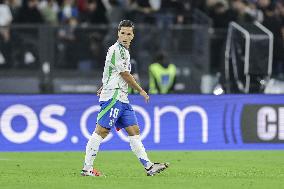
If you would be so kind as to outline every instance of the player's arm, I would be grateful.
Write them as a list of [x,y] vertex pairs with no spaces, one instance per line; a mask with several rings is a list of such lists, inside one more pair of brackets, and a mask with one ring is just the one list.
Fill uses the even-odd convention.
[[125,81],[134,89],[138,91],[140,95],[144,97],[145,101],[145,102],[149,102],[149,97],[147,93],[141,88],[134,78],[129,72],[130,71],[126,71],[124,72],[120,72],[120,74]]

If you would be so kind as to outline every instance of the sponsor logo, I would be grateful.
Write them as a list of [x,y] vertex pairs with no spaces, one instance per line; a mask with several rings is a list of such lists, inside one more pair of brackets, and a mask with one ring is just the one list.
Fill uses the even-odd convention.
[[[9,106],[2,111],[0,118],[0,134],[7,140],[12,143],[20,144],[27,143],[37,137],[40,142],[51,144],[60,143],[66,141],[69,133],[68,129],[71,129],[75,126],[80,125],[81,134],[86,138],[90,137],[92,133],[89,132],[87,123],[90,116],[99,112],[100,106],[96,105],[82,110],[82,114],[68,114],[73,117],[79,117],[80,123],[68,123],[64,121],[63,116],[68,113],[68,109],[66,107],[59,104],[52,104],[42,107],[38,114],[31,106],[20,104],[15,104],[10,106]],[[182,109],[176,106],[155,106],[152,117],[149,114],[149,110],[137,105],[133,105],[133,109],[135,110],[136,114],[142,117],[144,125],[140,135],[142,140],[146,138],[152,128],[154,135],[154,143],[160,143],[160,132],[166,124],[160,121],[168,113],[175,115],[177,119],[178,134],[177,143],[185,143],[185,126],[191,125],[185,123],[186,118],[192,113],[198,114],[201,120],[201,143],[208,143],[208,116],[206,111],[201,106],[187,106]],[[127,135],[122,132],[116,132],[122,141],[128,142],[129,140]],[[103,142],[110,141],[114,134],[110,133],[104,140]],[[72,136],[72,143],[78,143],[78,136]],[[115,117],[118,113],[114,108],[110,115]],[[18,122],[17,124],[13,124],[17,117],[21,117],[22,121]],[[15,126],[25,127],[20,132]],[[39,129],[40,125],[44,128]],[[190,133],[186,134],[190,136]]]
[[[10,142],[19,144],[28,142],[34,138],[37,134],[39,129],[39,122],[43,123],[43,124],[54,132],[41,131],[38,136],[39,140],[43,142],[52,144],[57,143],[63,141],[66,137],[68,132],[66,124],[62,121],[52,116],[63,116],[66,110],[64,106],[49,104],[51,105],[45,106],[40,112],[37,116],[32,108],[26,105],[20,104],[16,104],[11,106],[4,110],[1,116],[0,123],[0,129],[3,136]],[[20,132],[15,130],[13,127],[12,122],[17,116],[25,118],[26,123],[24,122],[21,124],[27,124],[24,130]]]
[[284,104],[280,105],[245,105],[242,112],[241,119],[241,130],[244,143],[284,143]]

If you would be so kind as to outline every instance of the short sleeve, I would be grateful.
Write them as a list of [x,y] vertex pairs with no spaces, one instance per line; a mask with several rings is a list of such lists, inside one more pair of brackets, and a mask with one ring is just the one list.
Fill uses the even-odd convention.
[[118,48],[120,49],[117,49],[116,56],[117,58],[116,59],[117,61],[116,68],[119,73],[123,72],[128,71],[130,72],[129,59],[128,59],[126,51],[122,48]]

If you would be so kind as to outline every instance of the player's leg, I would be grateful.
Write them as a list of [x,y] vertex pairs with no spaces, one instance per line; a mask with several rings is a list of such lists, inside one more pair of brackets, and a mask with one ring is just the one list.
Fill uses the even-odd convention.
[[84,170],[88,170],[93,167],[93,163],[99,150],[99,147],[103,139],[108,135],[109,131],[110,130],[103,127],[98,124],[97,123],[96,128],[91,137],[90,137],[86,146],[86,151],[84,165]]
[[125,129],[128,134],[129,138],[130,145],[131,149],[133,152],[137,157],[141,163],[146,169],[152,166],[153,164],[149,159],[143,144],[140,138],[140,134],[138,125],[132,125],[125,128]]
[[102,176],[102,174],[100,172],[93,168],[94,161],[96,157],[99,150],[100,145],[103,139],[108,135],[109,131],[109,129],[103,127],[98,124],[97,123],[96,128],[91,137],[90,137],[86,146],[85,158],[84,162],[84,166],[81,172],[81,175],[84,176]]
[[144,146],[141,141],[139,128],[137,123],[137,119],[135,113],[133,109],[129,104],[124,103],[122,104],[123,108],[121,109],[123,109],[122,113],[120,117],[117,121],[116,127],[120,128],[124,128],[128,134],[131,149],[136,156],[144,167],[147,168],[151,167],[153,164],[149,159],[145,150]]
[[167,163],[152,163],[149,159],[143,144],[140,138],[140,134],[138,125],[134,125],[126,127],[125,128],[125,129],[129,136],[129,140],[131,148],[133,152],[137,157],[146,170],[147,176],[153,176],[158,173],[159,173],[167,168],[169,164]]
[[140,138],[140,134],[139,127],[137,123],[137,119],[134,111],[130,104],[124,104],[124,110],[118,121],[119,125],[123,128],[125,129],[129,136],[129,138],[130,146],[133,152],[137,157],[146,170],[148,176],[152,176],[167,168],[169,164],[163,163],[152,163],[149,159],[143,144]]
[[[119,111],[120,104],[115,102],[113,104],[112,99],[109,101],[105,102],[101,104],[101,109],[97,119],[97,123],[96,128],[89,140],[86,146],[86,151],[84,165],[83,169],[81,173],[84,176],[99,176],[92,173],[93,172],[91,171],[96,172],[93,168],[93,164],[99,150],[100,145],[103,139],[108,135],[111,128],[115,123],[119,114],[118,115]],[[84,173],[89,173],[89,172],[92,174],[87,175]]]

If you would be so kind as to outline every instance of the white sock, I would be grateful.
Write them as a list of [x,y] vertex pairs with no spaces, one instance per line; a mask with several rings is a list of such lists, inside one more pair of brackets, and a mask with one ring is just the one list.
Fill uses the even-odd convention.
[[146,152],[144,147],[142,143],[139,135],[134,135],[136,136],[129,136],[130,141],[130,145],[133,152],[137,157],[140,161],[143,166],[147,169],[151,167],[153,164],[149,159]]
[[84,166],[83,170],[88,170],[93,167],[93,163],[96,157],[97,153],[99,149],[99,147],[103,139],[101,136],[94,132],[93,133],[88,142],[86,146],[86,150]]

